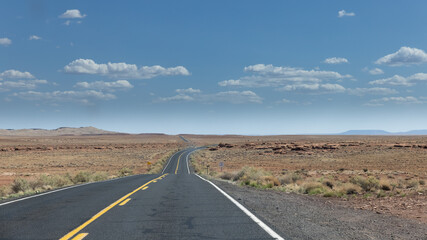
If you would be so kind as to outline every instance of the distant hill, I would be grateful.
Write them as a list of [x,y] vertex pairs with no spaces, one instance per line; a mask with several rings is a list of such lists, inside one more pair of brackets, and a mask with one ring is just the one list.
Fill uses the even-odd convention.
[[120,133],[100,129],[93,127],[82,127],[78,128],[64,127],[53,129],[54,130],[40,129],[0,129],[0,136],[53,136],[76,135],[93,135],[114,134],[118,134]]
[[389,132],[382,130],[351,130],[341,133],[337,134],[340,135],[427,135],[427,130],[413,130],[405,132]]

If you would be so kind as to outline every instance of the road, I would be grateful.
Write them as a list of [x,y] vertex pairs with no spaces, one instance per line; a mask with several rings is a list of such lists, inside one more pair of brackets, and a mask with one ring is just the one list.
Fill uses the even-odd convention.
[[169,160],[162,173],[158,175],[137,175],[109,181],[93,183],[7,204],[0,204],[0,239],[71,239],[75,240],[82,239],[220,239],[282,239],[279,235],[244,208],[224,194],[211,183],[194,174],[188,164],[188,156],[196,149],[188,148],[175,153]]

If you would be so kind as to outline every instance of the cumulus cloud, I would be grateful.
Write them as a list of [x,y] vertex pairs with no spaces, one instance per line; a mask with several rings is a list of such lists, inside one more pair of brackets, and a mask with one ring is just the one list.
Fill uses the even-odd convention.
[[329,93],[344,92],[346,89],[342,86],[338,84],[321,84],[316,83],[312,84],[299,84],[287,85],[280,89],[280,90],[289,91],[321,91],[324,93]]
[[17,70],[11,69],[9,70],[7,70],[1,73],[0,74],[0,80],[5,79],[14,79],[19,78],[30,79],[35,77],[30,73],[28,72],[22,72]]
[[256,64],[244,68],[245,72],[251,73],[254,75],[243,77],[239,79],[233,79],[219,82],[218,85],[223,87],[228,86],[262,87],[278,87],[287,85],[293,83],[319,83],[323,81],[334,80],[340,80],[353,77],[350,75],[342,75],[339,73],[331,71],[311,70],[306,70],[298,68],[288,67],[277,67],[272,65]]
[[378,64],[386,65],[391,66],[398,66],[415,64],[419,64],[427,62],[427,53],[420,49],[407,47],[406,48],[405,46],[400,48],[397,52],[387,55],[377,60],[375,63]]
[[94,60],[90,59],[78,59],[73,61],[64,67],[64,71],[67,73],[82,74],[93,74],[111,77],[129,78],[136,79],[148,79],[153,78],[159,76],[163,76],[190,75],[189,71],[185,67],[181,66],[166,68],[158,65],[150,66],[143,66],[139,68],[135,64],[119,63],[113,63],[109,62],[106,64],[97,64]]
[[76,87],[88,89],[104,90],[108,91],[123,90],[133,88],[133,85],[131,84],[126,80],[118,80],[111,82],[97,81],[89,83],[90,82],[79,82],[74,86]]
[[199,93],[202,91],[199,89],[187,88],[189,89],[176,89],[175,91],[178,93],[184,94],[187,93]]
[[29,40],[41,40],[42,38],[36,35],[31,35],[29,38]]
[[348,17],[355,16],[355,13],[353,12],[348,12],[344,10],[340,10],[339,12],[338,10],[338,17],[340,18],[348,16]]
[[408,77],[404,77],[399,75],[394,75],[393,77],[375,80],[368,83],[370,84],[381,85],[386,85],[405,86],[412,86],[416,84],[416,82],[421,81],[427,81],[427,74],[425,73],[418,73],[412,75]]
[[386,97],[378,99],[374,99],[370,101],[366,104],[364,105],[373,106],[381,106],[385,104],[386,103],[405,104],[420,104],[424,102],[422,101],[421,101],[415,97],[411,96],[406,96],[408,97]]
[[70,19],[74,19],[78,18],[77,19],[86,17],[86,15],[85,14],[81,14],[80,10],[76,9],[69,9],[71,10],[66,10],[64,13],[59,16],[59,18]]
[[393,89],[387,88],[373,87],[375,88],[361,88],[347,89],[348,93],[351,95],[363,96],[366,95],[385,95],[396,94],[399,92]]
[[205,103],[221,102],[225,102],[234,104],[253,103],[262,103],[262,98],[255,93],[251,91],[223,91],[225,92],[220,92],[212,94],[200,94],[200,92],[186,93],[188,94],[181,93],[177,95],[170,97],[159,98],[157,102],[159,102],[194,101]]
[[87,104],[94,100],[111,100],[116,99],[116,96],[112,94],[93,90],[88,90],[86,91],[63,91],[43,92],[31,91],[15,93],[12,96],[20,98],[26,100],[35,101],[64,102],[78,102],[82,103]]
[[324,60],[324,63],[329,64],[335,64],[348,63],[348,60],[345,58],[335,57],[331,57],[333,58],[328,58]]
[[0,38],[0,45],[7,46],[11,44],[12,44],[12,40],[8,38]]

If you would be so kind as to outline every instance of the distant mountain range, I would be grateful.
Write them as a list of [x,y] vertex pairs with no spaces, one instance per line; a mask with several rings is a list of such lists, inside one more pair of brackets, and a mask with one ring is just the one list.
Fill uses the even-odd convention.
[[64,127],[50,130],[44,129],[0,129],[0,136],[53,136],[76,135],[93,135],[114,134],[118,134],[120,133],[100,129],[93,127],[82,127],[78,128]]
[[382,130],[351,130],[341,133],[337,134],[340,135],[427,135],[427,129],[425,130],[413,130],[405,132],[389,132]]

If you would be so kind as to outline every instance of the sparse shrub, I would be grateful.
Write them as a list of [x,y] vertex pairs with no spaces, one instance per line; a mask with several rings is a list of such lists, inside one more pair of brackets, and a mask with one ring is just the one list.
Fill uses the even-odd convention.
[[386,191],[390,191],[392,188],[392,186],[389,181],[385,179],[381,179],[379,183],[380,187],[380,189]]
[[331,181],[325,181],[324,184],[331,189],[333,189],[334,185]]
[[91,173],[82,171],[80,172],[74,176],[72,180],[74,184],[89,182],[90,180],[90,174]]
[[336,191],[339,193],[347,195],[351,195],[360,193],[361,191],[361,187],[355,184],[351,183],[344,183],[337,187]]
[[[263,176],[262,179],[265,185],[271,185],[271,187],[268,188],[270,188],[274,186],[280,186],[280,182],[276,177],[272,176]],[[265,183],[266,181],[266,184]]]
[[280,183],[283,185],[285,185],[289,184],[294,183],[302,178],[301,177],[298,173],[290,173],[288,174],[287,174],[279,178]]
[[132,173],[134,172],[130,169],[126,167],[124,167],[120,169],[119,172],[119,176],[122,177],[126,176],[134,174]]
[[369,171],[367,170],[369,169],[365,168],[363,170],[365,173]]
[[231,180],[233,179],[235,175],[229,172],[224,172],[220,173],[218,177],[225,180]]
[[383,191],[379,191],[377,194],[377,198],[381,198],[386,196],[386,193]]
[[108,174],[105,172],[97,172],[92,175],[92,179],[90,180],[95,181],[102,181],[108,179]]
[[415,180],[412,180],[407,183],[407,187],[405,187],[409,189],[410,188],[417,188],[419,184],[419,181]]
[[309,183],[304,183],[302,186],[301,191],[306,194],[313,195],[322,194],[326,192],[327,192],[323,184],[316,182],[307,182]]
[[425,180],[419,180],[419,184],[423,186],[425,185]]
[[52,176],[52,185],[55,187],[62,187],[70,185],[73,183],[69,174],[65,174],[67,175],[58,175]]
[[234,181],[236,181],[241,180],[239,179],[243,177],[245,172],[243,168],[242,170],[241,170],[234,175],[232,179]]
[[10,192],[10,191],[6,186],[2,186],[1,188],[0,186],[0,198],[3,198],[7,196]]
[[365,178],[363,177],[355,177],[350,180],[351,184],[352,183],[360,186],[363,190],[367,192],[372,191],[378,188],[379,186],[379,182],[376,178],[372,177]]
[[11,188],[14,193],[25,192],[31,189],[30,184],[26,180],[19,178],[18,178],[13,181]]

